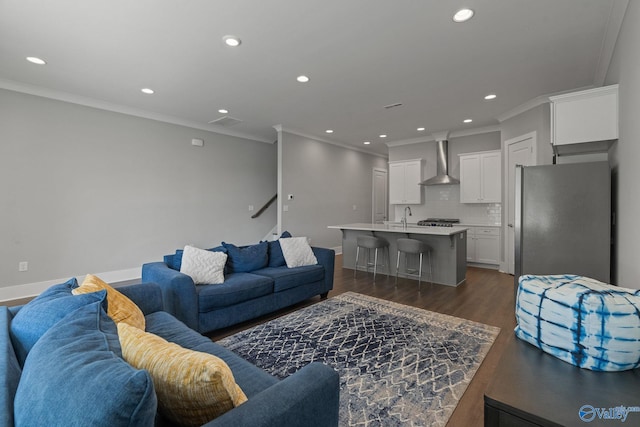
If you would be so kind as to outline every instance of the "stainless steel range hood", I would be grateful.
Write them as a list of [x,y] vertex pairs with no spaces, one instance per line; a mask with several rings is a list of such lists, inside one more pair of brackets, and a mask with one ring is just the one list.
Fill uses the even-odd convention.
[[428,186],[435,185],[460,184],[459,180],[453,177],[448,174],[448,142],[445,137],[441,138],[436,138],[437,148],[437,175],[420,183],[419,185]]

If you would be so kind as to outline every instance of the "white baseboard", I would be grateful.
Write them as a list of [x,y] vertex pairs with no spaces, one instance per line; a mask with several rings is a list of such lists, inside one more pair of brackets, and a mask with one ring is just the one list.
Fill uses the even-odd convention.
[[[0,288],[0,302],[8,301],[25,298],[33,297],[38,295],[51,286],[65,282],[72,277],[76,277],[81,284],[87,274],[79,274],[64,278],[12,286]],[[95,274],[107,283],[111,283],[131,280],[140,279],[141,275],[141,267],[100,273]]]
[[331,248],[330,249],[334,250],[336,255],[338,255],[342,254],[342,246],[340,246]]

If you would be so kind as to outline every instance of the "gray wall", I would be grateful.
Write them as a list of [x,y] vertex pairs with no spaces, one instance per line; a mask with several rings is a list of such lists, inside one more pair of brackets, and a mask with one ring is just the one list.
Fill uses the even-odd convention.
[[640,181],[640,121],[637,116],[640,111],[640,24],[640,2],[630,1],[628,5],[608,74],[605,81],[606,85],[619,83],[619,139],[610,150],[610,161],[614,171],[614,179],[617,189],[615,197],[616,223],[616,232],[614,237],[616,243],[614,272],[616,284],[626,287],[640,289],[640,264],[638,260],[640,253],[640,227],[638,223],[640,216],[640,200],[638,188]]
[[537,150],[537,164],[552,164],[553,152],[550,142],[550,104],[547,102],[503,121],[501,124],[501,137],[503,147],[505,141],[518,137],[531,132],[536,132]]
[[[327,226],[358,222],[371,222],[373,167],[388,170],[387,159],[315,140],[284,131],[279,133],[279,172],[281,176],[281,183],[278,191],[282,205],[288,205],[288,212],[281,212],[281,228],[290,232],[295,236],[305,236],[310,238],[313,245],[332,248],[341,247],[342,238],[340,230],[327,229]],[[294,200],[287,200],[287,194],[294,194]]]
[[[245,243],[254,242],[265,236],[276,223],[275,204],[259,219],[251,221],[248,207],[251,203],[257,209],[276,192],[276,146],[101,110],[0,89],[0,287],[4,287],[69,277],[75,275],[138,268],[145,262],[160,260],[162,255],[190,243],[204,247],[217,245],[222,241]],[[29,272],[18,272],[19,261],[29,261]],[[205,140],[204,148],[191,146],[192,137]]]

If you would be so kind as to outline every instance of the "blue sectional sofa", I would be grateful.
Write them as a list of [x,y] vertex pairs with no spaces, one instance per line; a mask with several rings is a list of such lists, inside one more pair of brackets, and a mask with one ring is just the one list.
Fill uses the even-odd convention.
[[[111,367],[94,361],[78,367],[78,359],[91,356],[94,351],[81,347],[74,356],[56,360],[56,348],[81,342],[82,335],[93,332],[75,330],[72,324],[59,325],[77,318],[77,311],[61,320],[35,343],[22,367],[16,354],[10,331],[11,322],[22,307],[0,307],[0,427],[12,427],[19,422],[23,425],[98,425],[161,426],[172,425],[157,412],[153,387],[146,386],[149,393],[141,397],[152,404],[144,406],[128,398],[129,387],[115,390],[112,396],[107,396],[109,388],[113,389]],[[136,303],[145,315],[146,330],[185,348],[212,354],[224,360],[231,369],[237,383],[248,397],[247,401],[204,425],[207,426],[265,426],[278,427],[285,426],[338,426],[339,379],[337,373],[328,366],[318,363],[310,364],[283,380],[278,380],[235,354],[189,328],[170,314],[162,311],[162,293],[157,285],[148,283],[117,288]],[[34,375],[46,376],[51,373],[58,374],[58,383],[48,380],[33,384]],[[47,340],[54,349],[41,355],[42,359],[37,359],[40,342]],[[18,389],[28,382],[25,378],[30,378],[33,394]],[[55,327],[64,337],[45,338]],[[111,358],[121,365],[127,364],[109,352]],[[65,369],[71,370],[67,377],[58,373]],[[110,401],[116,398],[121,400],[116,404]],[[103,318],[113,323],[105,314]],[[104,322],[98,324],[101,330]]]
[[[292,305],[318,295],[325,298],[333,286],[335,251],[323,248],[311,247],[319,264],[291,268],[287,267],[278,241],[237,248],[227,244],[208,250],[219,251],[245,249],[249,250],[258,249],[261,244],[268,248],[261,256],[239,262],[233,251],[229,252],[224,283],[212,285],[195,285],[191,277],[180,272],[182,250],[177,250],[175,254],[165,255],[164,261],[144,264],[142,268],[142,281],[156,283],[161,287],[164,303],[164,309],[193,329],[201,333],[206,333],[258,317]],[[254,270],[248,271],[251,267],[239,268],[241,263],[244,267],[248,264],[259,267]],[[261,258],[256,264],[255,258]]]

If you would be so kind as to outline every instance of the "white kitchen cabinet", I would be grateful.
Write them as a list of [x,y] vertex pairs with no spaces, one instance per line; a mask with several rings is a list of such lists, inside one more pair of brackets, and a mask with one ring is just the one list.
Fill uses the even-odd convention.
[[564,94],[550,97],[551,123],[551,142],[557,154],[573,154],[603,151],[607,151],[613,141],[618,138],[618,85],[612,85],[603,87]]
[[413,160],[389,162],[389,204],[422,204],[422,188],[419,184],[422,180],[422,159],[415,159]]
[[496,227],[469,227],[467,234],[467,261],[470,262],[486,264],[500,264],[500,229]]
[[460,154],[460,203],[501,203],[501,151],[488,151],[478,153]]

